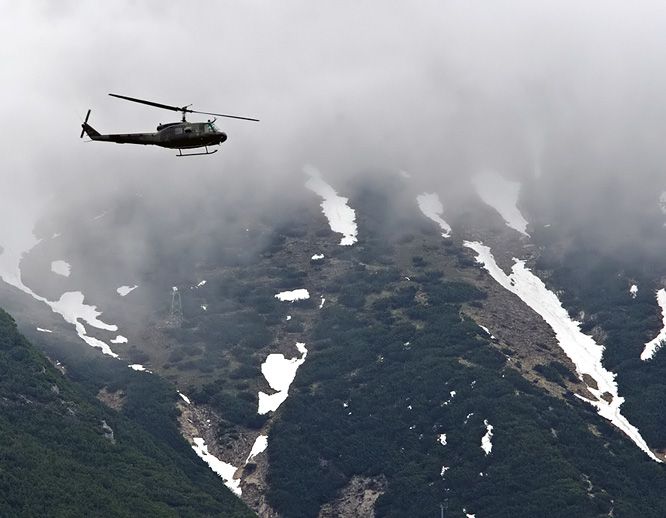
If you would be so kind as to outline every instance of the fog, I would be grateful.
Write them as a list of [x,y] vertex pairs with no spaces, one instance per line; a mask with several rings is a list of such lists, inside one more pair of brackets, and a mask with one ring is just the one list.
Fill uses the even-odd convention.
[[[225,205],[227,211],[248,211],[271,202],[283,207],[294,196],[312,196],[301,187],[303,165],[316,164],[332,184],[342,186],[365,171],[410,172],[415,186],[440,193],[444,202],[470,190],[469,177],[490,168],[526,184],[524,206],[544,220],[558,217],[571,222],[595,222],[599,234],[615,240],[630,234],[639,220],[658,216],[657,195],[666,188],[664,173],[666,116],[666,13],[660,2],[575,1],[432,1],[412,2],[348,1],[324,3],[263,1],[178,3],[121,1],[108,3],[58,2],[4,2],[0,30],[0,60],[3,64],[4,134],[0,142],[3,164],[0,173],[0,214],[4,220],[0,246],[31,221],[40,221],[35,232],[42,238],[140,195],[154,210],[138,213],[134,224],[142,227],[141,217],[196,219],[199,226],[220,226],[208,208]],[[79,140],[80,122],[91,107],[90,124],[103,133],[153,131],[157,123],[177,120],[178,114],[111,98],[110,92],[176,105],[193,104],[193,109],[258,117],[259,123],[219,118],[218,125],[230,138],[213,157],[176,158],[173,150]],[[146,237],[136,227],[124,234],[133,245]],[[165,222],[149,221],[146,228]]]

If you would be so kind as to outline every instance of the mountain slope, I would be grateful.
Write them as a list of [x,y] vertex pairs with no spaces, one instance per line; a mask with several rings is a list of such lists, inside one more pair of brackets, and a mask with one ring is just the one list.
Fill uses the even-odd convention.
[[[491,315],[486,293],[494,284],[473,263],[459,240],[440,242],[436,229],[402,221],[399,234],[381,233],[390,204],[375,192],[351,201],[359,210],[360,248],[343,252],[334,265],[328,262],[327,301],[308,335],[309,355],[268,437],[269,499],[284,517],[314,516],[323,505],[349,496],[350,487],[359,479],[380,493],[375,508],[377,516],[436,516],[440,502],[447,501],[451,512],[464,509],[479,516],[621,516],[662,516],[666,509],[662,496],[666,486],[663,467],[650,460],[618,431],[566,389],[555,398],[542,382],[529,384],[521,374],[520,356],[507,329],[497,329],[503,340],[494,339],[464,314]],[[566,388],[574,374],[561,362],[542,363],[539,368],[556,384]],[[538,319],[533,316],[518,333],[527,334]],[[542,344],[530,353],[546,348],[551,338],[542,332]],[[491,425],[490,452],[481,448]],[[502,299],[509,308],[513,303],[506,293]]]
[[[82,342],[64,347],[55,339],[72,330],[54,325],[52,334],[35,332],[41,346],[67,366],[69,375],[96,394],[124,394],[122,414],[177,451],[204,444],[223,465],[225,481],[262,517],[433,516],[444,503],[453,515],[500,516],[664,516],[665,469],[580,397],[595,401],[595,383],[566,351],[550,322],[510,288],[509,272],[517,256],[542,277],[564,307],[589,310],[591,302],[576,293],[594,294],[594,282],[618,295],[598,303],[609,315],[616,304],[640,344],[655,332],[659,320],[648,314],[657,304],[639,291],[636,307],[619,304],[619,288],[604,275],[585,277],[577,293],[561,258],[551,258],[562,247],[543,242],[543,234],[528,223],[529,237],[504,223],[502,214],[474,197],[459,200],[457,210],[447,208],[435,193],[422,194],[402,178],[360,178],[342,187],[348,199],[320,180],[313,192],[267,206],[222,204],[212,197],[170,212],[139,197],[129,200],[132,210],[110,210],[103,220],[110,232],[126,227],[143,242],[141,271],[124,272],[112,247],[123,237],[91,228],[71,239],[45,240],[28,256],[26,281],[37,293],[81,290],[109,322],[117,322],[128,343],[110,341],[117,333],[91,327],[90,335],[111,342],[120,359],[105,358]],[[630,412],[639,402],[623,376],[637,372],[638,353],[631,371],[613,359],[623,342],[610,324],[600,321],[596,311],[582,330],[595,336],[597,353],[607,344],[603,365],[619,373],[623,415],[639,428],[658,455],[658,417],[651,423],[645,418],[658,407],[658,391],[646,407],[649,413]],[[502,284],[478,263],[469,240],[488,244],[507,282]],[[43,271],[56,256],[72,262],[72,276],[54,279]],[[95,251],[95,267],[115,284],[79,272],[92,264],[70,245]],[[144,364],[154,375],[135,373],[127,364]],[[116,288],[124,284],[139,286],[125,297]],[[651,383],[656,386],[661,365],[655,358]],[[203,213],[213,222],[200,223]]]
[[68,380],[27,342],[17,331],[15,321],[0,309],[0,400],[0,496],[0,514],[7,516],[200,516],[204,515],[245,516],[252,515],[192,454],[188,457],[169,448],[126,418],[106,408],[79,387]]

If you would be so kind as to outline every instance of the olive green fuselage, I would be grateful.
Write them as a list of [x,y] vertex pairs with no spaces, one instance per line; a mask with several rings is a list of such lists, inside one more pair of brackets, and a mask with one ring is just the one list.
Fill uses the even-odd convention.
[[121,144],[130,144],[153,145],[174,149],[189,149],[216,145],[226,141],[227,137],[225,133],[218,130],[212,122],[173,122],[175,123],[160,124],[157,128],[157,132],[151,133],[112,134],[104,135],[99,133],[87,123],[82,124],[84,130],[91,139],[95,141],[113,142]]

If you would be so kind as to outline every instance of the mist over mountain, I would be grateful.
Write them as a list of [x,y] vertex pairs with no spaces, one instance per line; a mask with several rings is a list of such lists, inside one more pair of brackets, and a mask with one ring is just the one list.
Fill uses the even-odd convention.
[[[194,515],[231,497],[224,484],[260,516],[433,516],[445,505],[450,516],[664,516],[666,509],[664,386],[666,322],[666,181],[664,172],[666,15],[658,2],[456,2],[389,5],[377,1],[320,5],[295,1],[210,2],[190,5],[122,1],[106,5],[36,2],[7,5],[0,24],[7,131],[0,143],[0,305],[41,353],[64,367],[64,378],[91,404],[91,415],[111,416],[135,441],[154,441],[170,478],[174,467],[188,465],[187,481],[211,497]],[[102,133],[146,132],[181,115],[111,98],[110,91],[172,105],[259,118],[260,123],[220,118],[215,122],[229,137],[215,156],[176,158],[174,150],[78,140],[86,109],[91,108],[90,124]],[[28,369],[11,390],[29,387],[35,370]],[[166,516],[178,509],[147,491]]]

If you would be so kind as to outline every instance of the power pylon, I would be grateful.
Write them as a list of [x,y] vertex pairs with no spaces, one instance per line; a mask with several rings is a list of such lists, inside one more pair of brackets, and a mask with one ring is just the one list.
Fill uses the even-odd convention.
[[167,327],[174,328],[180,328],[182,324],[183,319],[182,306],[182,302],[180,293],[177,287],[173,287],[172,290],[171,306],[170,315],[167,321]]

